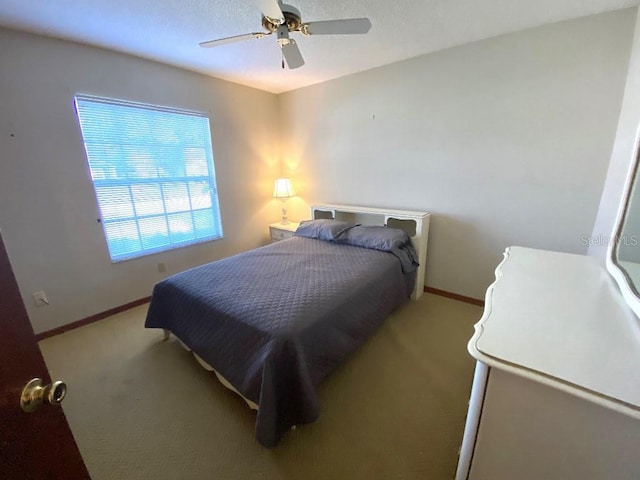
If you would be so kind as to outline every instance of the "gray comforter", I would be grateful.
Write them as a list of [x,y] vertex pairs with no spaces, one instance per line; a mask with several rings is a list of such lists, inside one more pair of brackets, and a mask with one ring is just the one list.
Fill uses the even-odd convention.
[[189,270],[166,279],[155,286],[145,326],[168,329],[232,383],[241,394],[259,405],[256,422],[256,438],[264,446],[273,447],[291,426],[315,421],[321,412],[315,389],[320,381],[374,332],[392,310],[409,299],[415,275],[403,275],[399,260],[391,253],[308,238],[296,237]]

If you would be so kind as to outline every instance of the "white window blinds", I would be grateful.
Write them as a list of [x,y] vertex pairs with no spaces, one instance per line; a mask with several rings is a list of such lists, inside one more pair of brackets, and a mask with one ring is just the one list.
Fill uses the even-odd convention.
[[102,98],[78,95],[74,98],[96,196],[101,212],[101,219],[111,259],[118,261],[222,237],[222,230],[216,184],[210,132],[209,119],[201,113]]

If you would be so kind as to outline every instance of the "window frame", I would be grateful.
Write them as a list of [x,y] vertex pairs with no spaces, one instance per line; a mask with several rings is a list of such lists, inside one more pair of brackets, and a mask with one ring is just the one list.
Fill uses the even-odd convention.
[[[204,112],[83,94],[75,94],[74,99],[74,106],[83,144],[84,152],[97,206],[100,212],[98,220],[101,224],[108,254],[112,263],[117,263],[158,253],[216,240],[223,239],[223,226],[215,170],[211,124],[208,114]],[[91,146],[108,144],[85,138],[81,110],[88,104],[99,104],[137,109],[139,112],[148,111],[187,116],[192,119],[197,117],[207,124],[200,126],[204,135],[202,145],[206,159],[207,175],[192,175],[187,174],[187,157],[183,151],[194,146],[182,143],[178,146],[183,148],[182,164],[174,161],[170,163],[174,166],[184,166],[183,175],[172,175],[160,174],[160,164],[157,155],[149,153],[156,176],[130,177],[126,174],[115,178],[102,178],[95,175],[97,169],[96,165],[92,165],[92,156],[96,161],[95,153],[90,153]],[[105,215],[99,192],[109,188],[127,188],[129,195],[130,215]],[[109,225],[122,225],[123,222],[134,222],[137,239],[127,241],[138,243],[138,248],[121,253],[116,252],[108,231]],[[136,185],[144,185],[158,188],[159,196],[158,201],[162,203],[162,213],[138,213],[133,191]],[[154,235],[149,235],[145,238],[141,228],[140,220],[163,218],[165,233],[160,235],[167,238],[168,243],[155,246],[144,245]],[[177,186],[183,184],[187,194],[182,200],[188,199],[189,209],[172,210],[167,207],[168,199],[165,192],[169,185]],[[191,238],[179,240],[177,232],[172,232],[171,222],[186,214],[189,215],[192,228],[190,232]],[[207,184],[209,205],[201,208],[194,206],[192,189],[198,183]],[[118,139],[118,143],[112,143],[111,146],[120,149],[124,147],[146,148],[149,152],[163,146],[161,141],[128,143],[124,140]],[[196,212],[210,213],[212,233],[198,236]],[[126,166],[124,153],[121,153],[122,166]],[[86,102],[82,108],[79,103]]]

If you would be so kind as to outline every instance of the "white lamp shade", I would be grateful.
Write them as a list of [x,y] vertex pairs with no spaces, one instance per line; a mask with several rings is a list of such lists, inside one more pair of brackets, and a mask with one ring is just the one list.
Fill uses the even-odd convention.
[[279,178],[275,180],[273,196],[275,198],[288,198],[296,195],[292,184],[290,178]]

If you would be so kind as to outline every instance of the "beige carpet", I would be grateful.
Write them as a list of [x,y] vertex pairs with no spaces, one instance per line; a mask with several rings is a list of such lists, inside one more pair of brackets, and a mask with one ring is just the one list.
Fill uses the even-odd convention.
[[39,343],[53,377],[66,380],[70,389],[63,407],[93,480],[115,479],[450,479],[454,477],[472,379],[474,363],[466,351],[466,344],[483,309],[426,293],[418,302],[411,302],[397,311],[371,339],[319,387],[322,414],[317,422],[289,432],[279,446],[268,451],[253,440],[254,414],[239,397],[224,388],[211,372],[207,372],[174,340],[163,342],[161,331],[144,329],[145,305]]

